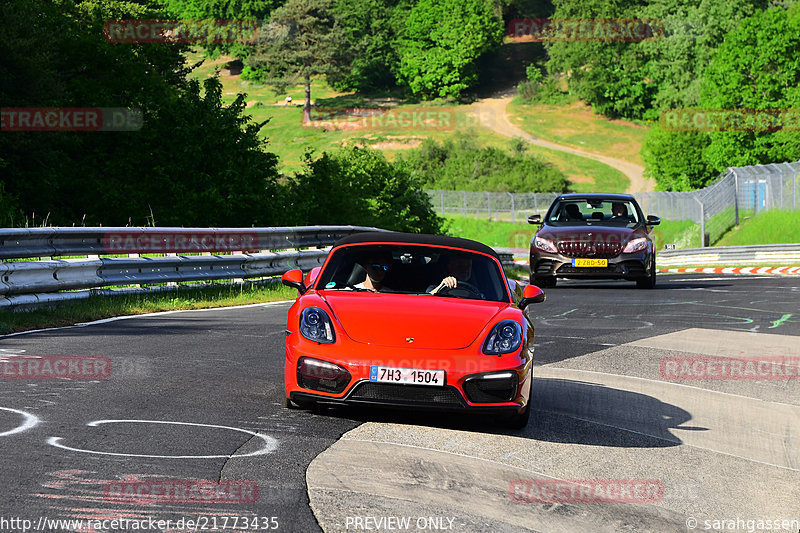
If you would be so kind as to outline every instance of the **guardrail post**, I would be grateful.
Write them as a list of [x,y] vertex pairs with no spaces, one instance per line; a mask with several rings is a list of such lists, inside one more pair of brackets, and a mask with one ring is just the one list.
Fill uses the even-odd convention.
[[796,208],[796,192],[797,172],[787,161],[783,164],[785,164],[793,174],[792,179],[792,209],[795,210]]
[[735,225],[739,226],[739,204],[738,200],[739,196],[738,179],[738,175],[735,170],[736,169],[731,168],[734,178],[734,198],[735,220]]
[[700,222],[701,242],[700,246],[705,248],[705,227],[704,210],[704,206],[703,202],[699,199],[695,197],[695,200],[699,203],[700,207]]

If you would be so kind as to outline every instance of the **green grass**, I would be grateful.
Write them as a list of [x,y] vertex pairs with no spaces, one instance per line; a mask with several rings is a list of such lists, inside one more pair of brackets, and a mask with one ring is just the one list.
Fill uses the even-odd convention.
[[624,193],[630,185],[630,180],[620,171],[600,162],[568,153],[534,145],[529,145],[527,152],[550,163],[558,169],[562,171],[570,182],[569,192],[577,192],[581,193],[590,192]]
[[199,288],[184,289],[159,293],[110,296],[93,296],[85,300],[59,303],[56,307],[39,308],[28,311],[0,311],[0,334],[44,328],[66,326],[78,323],[125,315],[133,315],[164,311],[221,307],[294,299],[298,292],[276,282],[264,285],[247,285],[227,286],[221,285]]
[[656,250],[663,250],[665,244],[674,244],[677,249],[693,248],[700,247],[700,225],[690,220],[677,221],[667,220],[662,220],[661,224],[653,228],[652,236]]
[[716,242],[714,246],[729,246],[763,244],[800,243],[800,210],[793,211],[773,209],[749,216],[744,213],[740,212],[740,226],[735,226]]

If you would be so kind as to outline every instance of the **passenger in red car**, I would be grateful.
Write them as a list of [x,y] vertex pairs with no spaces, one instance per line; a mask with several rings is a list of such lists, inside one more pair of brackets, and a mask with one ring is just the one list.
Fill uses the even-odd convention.
[[384,255],[376,254],[371,254],[361,263],[367,273],[366,280],[354,286],[358,288],[366,289],[378,292],[384,287],[383,283],[391,266],[391,258]]

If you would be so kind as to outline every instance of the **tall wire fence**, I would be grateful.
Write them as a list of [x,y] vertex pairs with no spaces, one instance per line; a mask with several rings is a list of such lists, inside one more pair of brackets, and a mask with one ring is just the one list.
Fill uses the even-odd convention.
[[[654,214],[665,220],[691,221],[699,225],[702,246],[707,246],[714,243],[743,217],[770,209],[797,210],[800,206],[800,161],[792,163],[771,164],[728,168],[709,186],[700,190],[685,192],[647,192],[634,194],[645,215]],[[508,221],[513,223],[522,222],[531,214],[544,214],[549,206],[559,193],[515,193],[426,190],[434,207],[440,215],[457,215]]]

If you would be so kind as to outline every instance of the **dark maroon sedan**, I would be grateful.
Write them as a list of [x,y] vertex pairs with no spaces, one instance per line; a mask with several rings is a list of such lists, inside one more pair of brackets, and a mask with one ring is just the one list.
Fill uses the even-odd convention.
[[530,252],[531,283],[541,287],[555,287],[557,277],[568,278],[622,279],[635,281],[638,288],[654,288],[656,280],[655,251],[650,234],[653,226],[660,224],[660,219],[652,215],[645,217],[633,196],[624,194],[565,194],[556,197],[542,221],[540,215],[533,215],[528,218],[529,223],[542,226],[532,238]]

